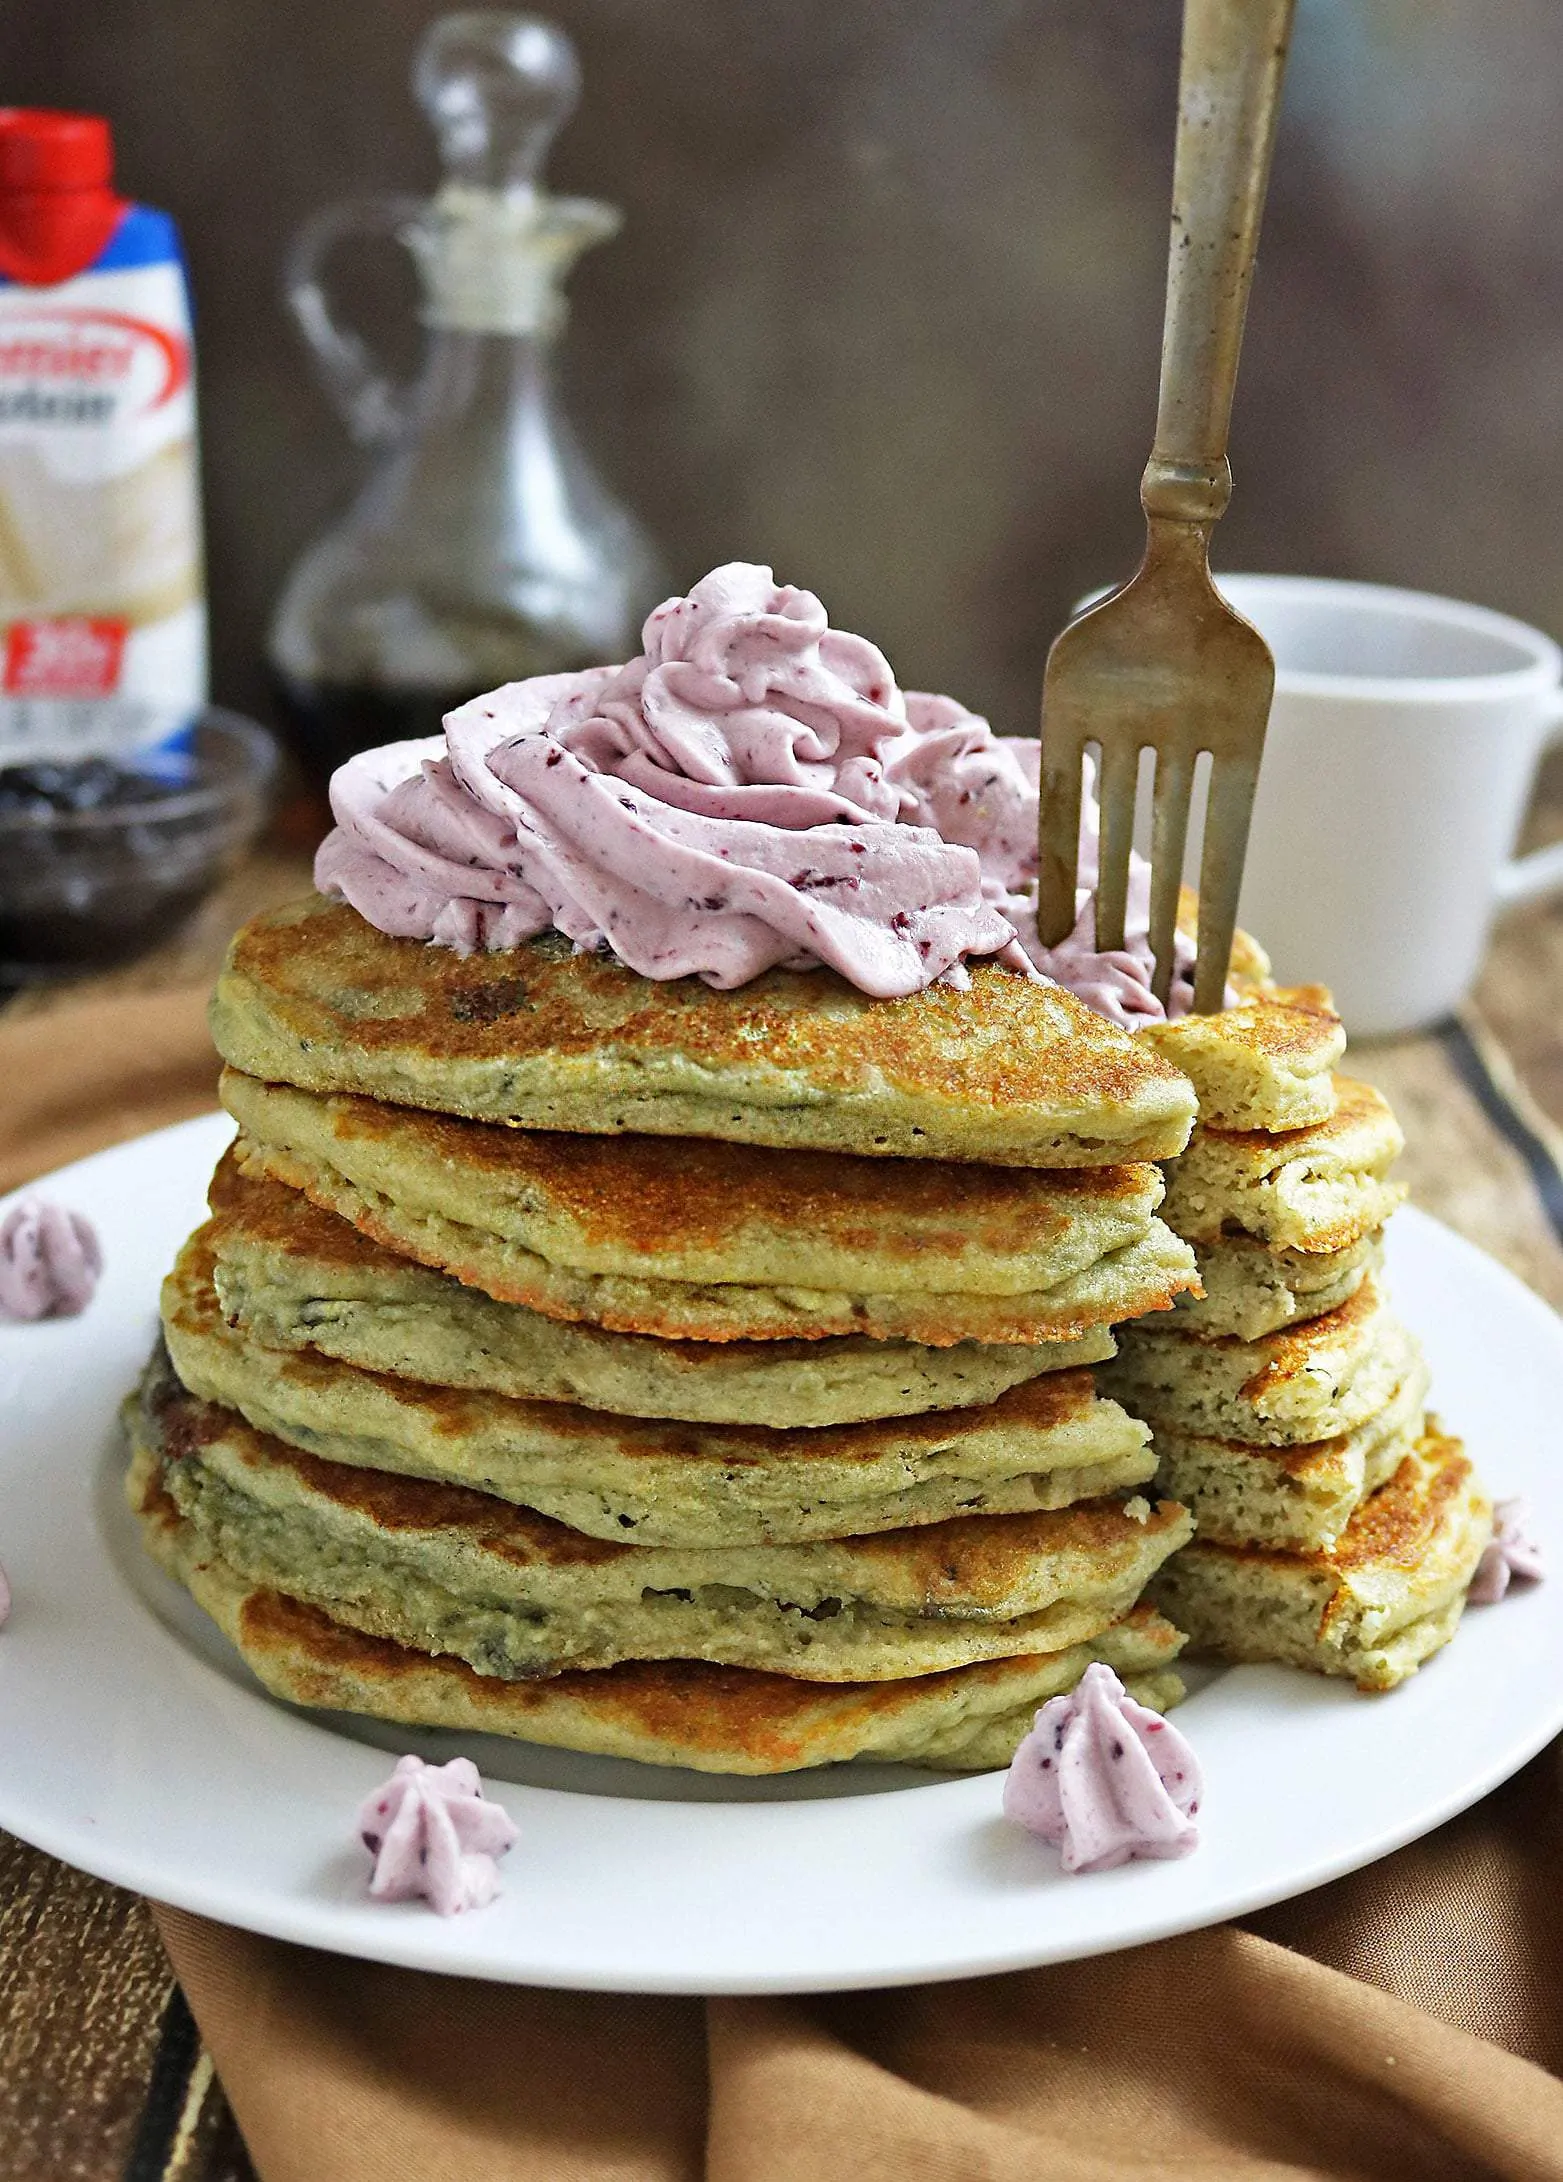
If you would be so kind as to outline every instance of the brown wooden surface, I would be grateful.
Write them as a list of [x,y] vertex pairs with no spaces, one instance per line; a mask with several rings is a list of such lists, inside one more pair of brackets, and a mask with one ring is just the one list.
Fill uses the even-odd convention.
[[135,2129],[170,1982],[166,1962],[141,1903],[0,1835],[0,2171],[14,2182],[57,2177],[118,2175]]
[[[146,2091],[173,1985],[143,1904],[0,1835],[0,2182],[120,2182],[136,2145]],[[1348,1065],[1385,1088],[1407,1129],[1406,1172],[1415,1201],[1465,1233],[1563,1308],[1563,1250],[1519,1154],[1491,1123],[1437,1036],[1355,1047]],[[1515,914],[1499,928],[1469,1026],[1479,1040],[1491,1035],[1512,1058],[1522,1108],[1541,1130],[1563,1130],[1563,905]],[[92,983],[90,989],[153,989],[213,970],[229,929],[252,910],[297,891],[306,873],[303,859],[283,853],[253,860],[178,945],[148,963]],[[248,2172],[216,2093],[198,2069],[175,2163],[146,2171],[172,2182],[238,2182]],[[47,995],[27,995],[11,1006],[31,1013],[54,1004]],[[1534,824],[1543,838],[1557,817],[1544,809]]]

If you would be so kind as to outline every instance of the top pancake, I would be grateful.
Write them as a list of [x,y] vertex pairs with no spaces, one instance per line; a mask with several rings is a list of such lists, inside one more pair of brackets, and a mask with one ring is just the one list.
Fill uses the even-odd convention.
[[213,1001],[212,1032],[225,1059],[250,1075],[321,1092],[352,1092],[403,1105],[558,1132],[706,1137],[777,1147],[1039,1167],[1112,1165],[1171,1157],[1186,1144],[1196,1111],[1193,1088],[1170,1062],[1066,993],[987,963],[972,964],[969,991],[938,984],[902,1000],[869,999],[831,971],[772,972],[728,992],[694,979],[647,981],[608,956],[575,953],[563,937],[547,934],[516,949],[464,958],[438,946],[383,936],[348,906],[315,897],[254,919],[234,940]]
[[1344,1028],[1325,987],[1272,988],[1218,1013],[1145,1024],[1137,1034],[1189,1077],[1197,1092],[1201,1122],[1207,1127],[1232,1131],[1290,1131],[1327,1121],[1335,1110],[1336,1094],[1331,1072],[1346,1048]]

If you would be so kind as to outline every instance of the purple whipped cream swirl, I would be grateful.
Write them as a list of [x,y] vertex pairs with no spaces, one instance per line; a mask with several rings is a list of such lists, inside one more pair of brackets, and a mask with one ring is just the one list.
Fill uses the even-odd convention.
[[1530,1511],[1524,1498],[1514,1498],[1495,1504],[1493,1536],[1482,1555],[1468,1590],[1468,1601],[1473,1604],[1495,1604],[1506,1596],[1512,1580],[1535,1583],[1544,1579],[1545,1565],[1541,1549],[1529,1533]]
[[103,1266],[102,1248],[93,1226],[83,1215],[43,1200],[29,1199],[14,1207],[0,1224],[0,1316],[25,1321],[78,1315],[93,1298]]
[[1050,1700],[1036,1715],[1035,1725],[1018,1749],[1004,1782],[1004,1814],[1060,1848],[1063,1870],[1083,1874],[1116,1868],[1133,1858],[1177,1859],[1198,1845],[1194,1820],[1202,1790],[1200,1768],[1185,1737],[1157,1714],[1130,1698],[1111,1667],[1093,1662],[1073,1692]]
[[503,1808],[485,1798],[477,1767],[462,1757],[438,1767],[412,1754],[399,1759],[392,1776],[361,1805],[358,1832],[374,1860],[368,1891],[374,1898],[391,1902],[424,1897],[439,1914],[446,1916],[488,1904],[499,1891],[496,1860],[514,1844],[518,1829]]
[[819,599],[750,564],[733,563],[656,609],[643,628],[644,651],[624,665],[513,683],[448,714],[443,738],[394,745],[351,759],[331,781],[335,828],[318,853],[315,881],[390,935],[429,940],[463,953],[512,947],[551,928],[654,979],[698,975],[717,987],[737,987],[772,967],[831,967],[873,997],[905,996],[941,979],[964,984],[966,960],[993,956],[1023,974],[1048,974],[1121,1023],[1156,1015],[1148,953],[1096,954],[1083,926],[1051,952],[1036,943],[1037,745],[1003,738],[952,699],[900,690],[883,655],[863,638],[831,628]]

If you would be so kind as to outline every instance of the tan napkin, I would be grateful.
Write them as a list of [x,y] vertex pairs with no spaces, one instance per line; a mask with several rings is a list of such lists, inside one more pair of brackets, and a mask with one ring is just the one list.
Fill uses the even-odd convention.
[[[888,2182],[1307,2182],[1425,2182],[1562,2177],[1563,2023],[1563,1836],[1556,1746],[1471,1813],[1372,1869],[1231,1927],[1058,1969],[944,1986],[793,2000],[688,2001],[534,1992],[360,1964],[248,1935],[160,1906],[160,1928],[264,2182]],[[122,997],[0,1024],[0,1178],[8,1185],[82,1152],[212,1105],[215,1071],[195,990]]]
[[207,983],[154,994],[134,993],[0,1021],[0,1191],[13,1189],[36,1175],[108,1145],[214,1108],[219,1065],[206,1026]]

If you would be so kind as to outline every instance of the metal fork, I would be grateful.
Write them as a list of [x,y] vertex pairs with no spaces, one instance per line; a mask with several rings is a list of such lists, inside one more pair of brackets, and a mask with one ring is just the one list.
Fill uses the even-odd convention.
[[1141,749],[1154,749],[1150,923],[1155,995],[1166,1005],[1173,975],[1179,896],[1196,759],[1208,751],[1212,761],[1202,852],[1193,1006],[1214,1013],[1223,1001],[1253,800],[1274,681],[1273,659],[1261,636],[1223,601],[1209,576],[1208,539],[1232,492],[1226,445],[1244,319],[1268,175],[1294,0],[1186,0],[1159,404],[1154,447],[1140,487],[1148,535],[1143,561],[1132,581],[1067,627],[1052,644],[1044,680],[1038,929],[1044,945],[1057,945],[1075,925],[1082,771],[1087,746],[1100,750],[1101,837],[1095,915],[1098,950],[1122,948]]

